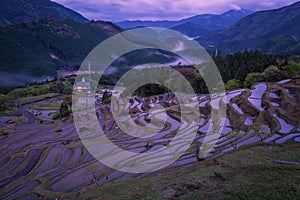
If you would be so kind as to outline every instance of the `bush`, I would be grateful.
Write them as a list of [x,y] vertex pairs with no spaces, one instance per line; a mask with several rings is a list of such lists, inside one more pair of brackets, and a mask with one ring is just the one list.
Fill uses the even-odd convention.
[[14,98],[12,98],[12,97],[8,95],[0,94],[0,112],[10,110],[14,103]]
[[71,108],[72,106],[72,100],[71,96],[66,96],[63,98],[63,102],[61,103],[59,111],[54,114],[53,119],[57,119],[66,117],[70,116],[70,115],[72,112]]
[[280,81],[287,78],[287,76],[277,67],[275,66],[271,66],[264,70],[264,72],[262,74],[263,81],[271,82],[275,82]]
[[254,73],[256,72],[247,74],[247,76],[246,77],[243,85],[245,86],[243,87],[249,87],[257,83],[262,81],[263,79],[262,75],[259,73]]
[[107,104],[111,102],[112,93],[111,93],[106,90],[105,90],[103,94],[102,100],[102,104]]
[[8,100],[7,96],[2,94],[0,94],[0,111],[3,111],[7,109],[7,105],[6,105]]
[[300,64],[298,63],[292,62],[290,63],[286,66],[285,66],[282,68],[285,74],[290,77],[292,78],[298,75],[300,71]]
[[70,115],[71,113],[71,108],[69,104],[65,102],[62,102],[62,103],[59,110],[61,118],[62,117],[66,117]]
[[242,87],[242,85],[241,81],[240,81],[236,79],[232,79],[228,81],[225,85],[225,89],[228,90],[233,90],[238,89]]
[[57,112],[54,113],[53,117],[54,121],[55,119],[59,119],[60,118],[60,114],[58,110]]
[[63,90],[63,94],[70,95],[71,95],[73,91],[71,87],[67,87],[67,85]]

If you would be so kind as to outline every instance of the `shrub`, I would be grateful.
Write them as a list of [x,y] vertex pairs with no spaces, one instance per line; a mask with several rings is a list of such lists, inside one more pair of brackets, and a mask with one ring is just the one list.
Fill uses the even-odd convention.
[[283,70],[286,75],[292,78],[298,75],[300,71],[300,63],[290,62],[292,63],[290,63],[286,66],[285,66],[282,68]]
[[280,81],[287,78],[287,77],[277,66],[273,66],[273,65],[264,70],[264,72],[262,74],[263,81],[271,82],[275,82]]
[[246,77],[243,85],[245,86],[243,87],[249,87],[263,80],[263,78],[261,74],[262,73],[257,73],[256,72],[252,73],[247,74],[247,76]]
[[70,116],[70,115],[72,112],[71,108],[72,106],[72,100],[71,96],[66,96],[63,98],[63,102],[61,103],[59,111],[54,114],[53,119],[57,119],[66,117]]
[[105,90],[103,94],[102,100],[102,104],[107,104],[111,102],[112,93],[111,93],[106,90]]
[[240,81],[236,79],[232,79],[228,81],[225,85],[225,89],[228,90],[233,90],[238,89],[242,87],[242,85],[241,81]]

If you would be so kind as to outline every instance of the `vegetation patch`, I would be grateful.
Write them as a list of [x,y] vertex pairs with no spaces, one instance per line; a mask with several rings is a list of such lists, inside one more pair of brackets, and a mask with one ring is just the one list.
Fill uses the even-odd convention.
[[26,97],[20,99],[20,104],[26,104],[34,102],[39,101],[46,99],[56,97],[60,95],[57,93],[51,93],[49,94],[40,95],[36,96]]
[[57,110],[59,109],[59,105],[54,103],[50,103],[46,102],[48,103],[41,103],[35,104],[30,108],[33,108],[35,110]]
[[[274,163],[275,160],[280,159],[292,161],[296,161],[300,157],[299,144],[290,143],[285,145],[262,144],[249,145],[232,152],[223,155],[215,159],[211,159],[193,164],[192,166],[181,167],[179,169],[169,169],[161,171],[140,179],[133,178],[125,180],[105,183],[81,194],[72,193],[69,198],[74,197],[82,199],[134,199],[138,198],[149,199],[213,199],[233,199],[249,200],[256,199],[295,199],[299,198],[300,174],[300,167],[296,165],[287,165]],[[127,188],[130,184],[130,189]]]

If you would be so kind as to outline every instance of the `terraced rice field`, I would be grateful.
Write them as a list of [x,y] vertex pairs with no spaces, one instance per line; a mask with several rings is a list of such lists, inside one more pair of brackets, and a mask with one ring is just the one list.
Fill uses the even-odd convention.
[[[83,192],[87,187],[104,182],[136,176],[141,177],[148,174],[133,174],[117,171],[109,168],[98,162],[86,149],[82,144],[76,130],[72,119],[66,119],[61,121],[54,121],[50,120],[43,123],[27,124],[20,124],[13,128],[7,128],[8,133],[1,135],[0,146],[1,150],[0,165],[0,193],[1,199],[35,199],[48,194],[45,192]],[[199,124],[196,137],[188,151],[176,162],[167,167],[176,167],[191,164],[198,161],[197,156],[197,150],[201,145],[207,132],[210,128],[211,118],[211,111],[217,112],[222,104],[227,104],[226,117],[222,119],[223,125],[221,135],[213,149],[207,157],[216,157],[226,152],[231,151],[245,145],[261,141],[281,144],[290,141],[300,142],[300,78],[280,83],[260,83],[253,88],[227,92],[226,94],[209,96],[205,95],[197,95],[200,114]],[[180,109],[176,97],[170,93],[146,98],[132,97],[127,106],[134,122],[142,126],[147,126],[149,121],[149,110],[156,105],[164,107],[167,111],[165,116],[157,116],[167,120],[161,131],[150,138],[136,138],[128,135],[118,128],[112,116],[110,105],[99,105],[96,110],[99,117],[99,123],[108,138],[118,146],[129,151],[140,153],[150,152],[164,147],[171,141],[179,127],[191,125],[184,121],[180,121]],[[185,106],[195,107],[186,102]]]

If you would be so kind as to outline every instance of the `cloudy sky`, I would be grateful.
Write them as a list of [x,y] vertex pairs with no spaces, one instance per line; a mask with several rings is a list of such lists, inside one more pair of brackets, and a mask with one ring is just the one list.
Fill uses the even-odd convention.
[[242,8],[254,11],[273,9],[294,3],[297,0],[53,0],[80,13],[89,19],[97,19],[113,21],[134,20],[138,19],[143,20],[160,20],[164,19],[169,20],[175,20],[184,18],[199,14],[204,14],[208,13],[217,14],[225,12],[231,9],[237,9]]

